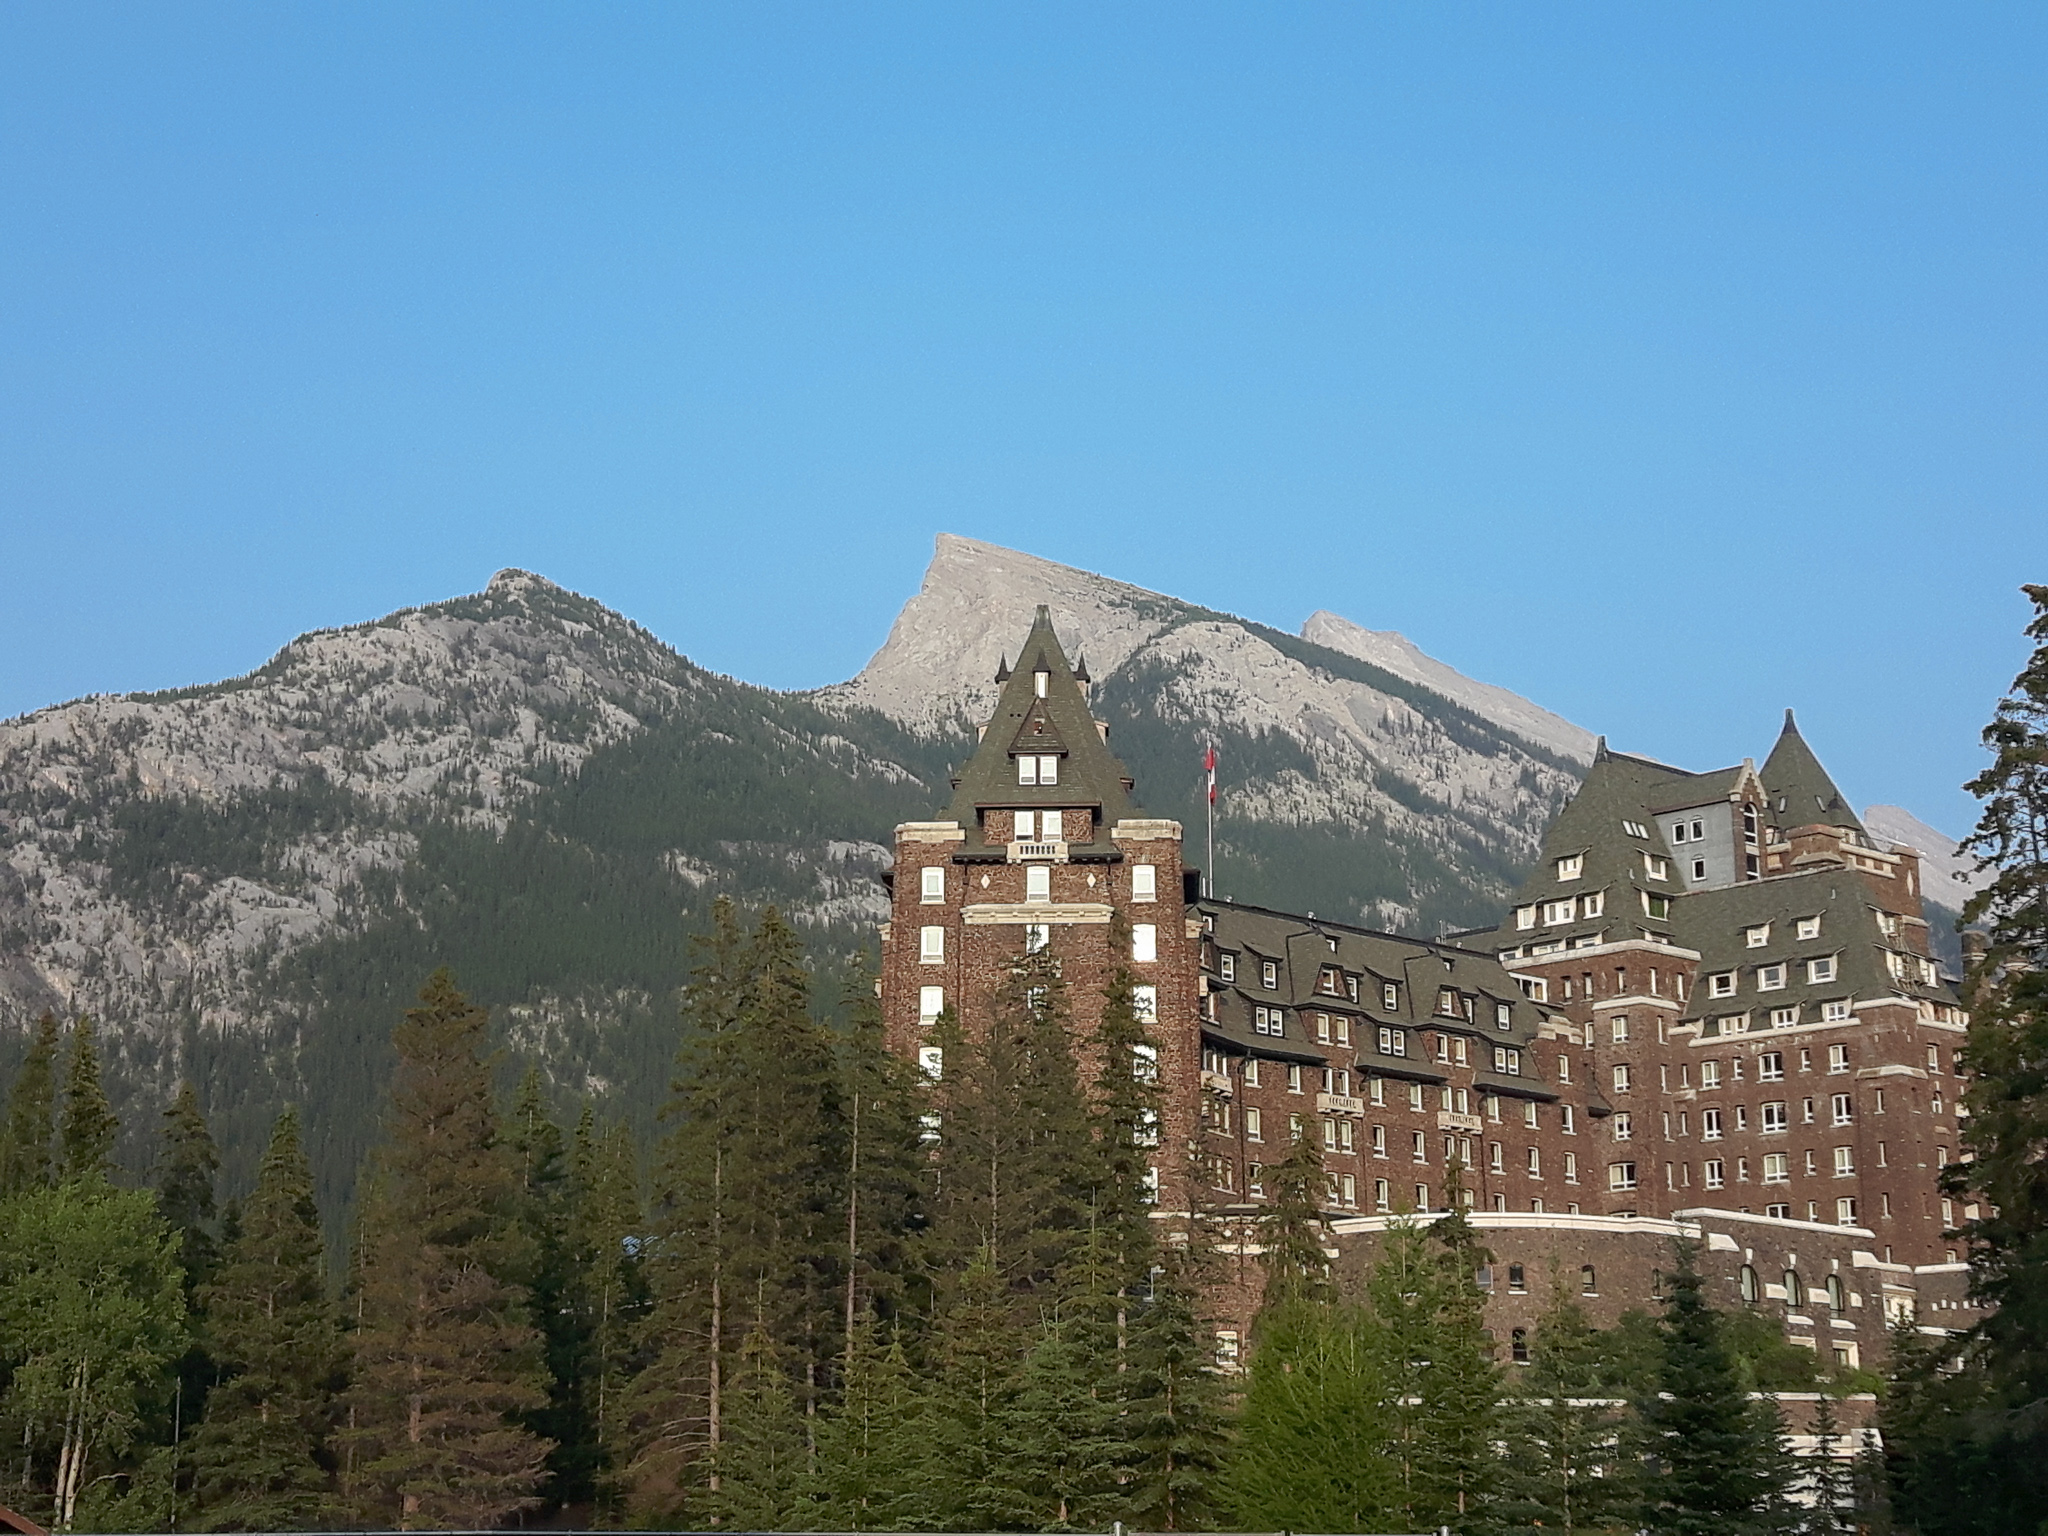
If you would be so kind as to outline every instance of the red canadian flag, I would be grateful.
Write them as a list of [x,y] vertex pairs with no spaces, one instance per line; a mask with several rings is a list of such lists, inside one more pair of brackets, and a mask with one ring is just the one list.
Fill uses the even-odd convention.
[[1212,744],[1205,750],[1204,766],[1207,776],[1207,794],[1209,803],[1213,805],[1216,801],[1216,772],[1217,754]]

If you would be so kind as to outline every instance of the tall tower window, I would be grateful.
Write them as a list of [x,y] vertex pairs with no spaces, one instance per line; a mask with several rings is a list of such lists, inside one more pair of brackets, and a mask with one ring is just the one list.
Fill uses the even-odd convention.
[[945,898],[945,872],[943,866],[930,866],[921,870],[921,904],[942,904]]
[[1156,867],[1149,864],[1133,865],[1131,872],[1132,888],[1132,901],[1137,902],[1151,902],[1156,900]]
[[1026,865],[1026,902],[1031,903],[1044,903],[1051,901],[1050,886],[1050,867],[1043,864]]
[[920,986],[919,991],[919,1025],[928,1026],[933,1025],[945,1006],[944,988],[940,986]]
[[1156,926],[1152,924],[1137,924],[1132,926],[1132,960],[1139,962],[1151,962],[1157,959]]
[[1049,672],[1041,669],[1034,672],[1033,677],[1035,697],[1046,698],[1049,680]]
[[944,962],[944,940],[945,930],[943,926],[929,925],[920,928],[920,962],[924,964],[940,964]]

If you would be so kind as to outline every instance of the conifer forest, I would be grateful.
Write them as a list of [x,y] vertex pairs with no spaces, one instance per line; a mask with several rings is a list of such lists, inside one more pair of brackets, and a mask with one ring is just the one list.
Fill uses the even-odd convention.
[[[2048,587],[2034,587],[2036,655],[1992,720],[1975,849],[1998,875],[1968,914],[1987,938],[1970,978],[1971,1165],[1953,1169],[1989,1202],[1965,1233],[1987,1321],[1957,1336],[1900,1326],[1886,1378],[1823,1369],[1760,1317],[1712,1309],[1684,1249],[1673,1253],[1661,1306],[1596,1329],[1560,1280],[1523,1358],[1501,1359],[1485,1326],[1482,1240],[1459,1212],[1397,1224],[1361,1286],[1338,1282],[1319,1222],[1320,1150],[1304,1137],[1272,1168],[1257,1221],[1156,1198],[1157,1057],[1126,972],[1109,979],[1092,1038],[1075,1039],[1064,981],[1045,951],[1019,961],[984,1038],[939,1017],[940,1079],[884,1051],[871,976],[826,981],[783,916],[719,903],[693,945],[666,1100],[652,1139],[587,1103],[565,1124],[538,1073],[492,1055],[486,1014],[445,970],[423,978],[416,1005],[390,1023],[396,1061],[382,1126],[346,1213],[321,1212],[296,1111],[277,1117],[251,1188],[226,1191],[203,1107],[189,1084],[161,1115],[150,1178],[124,1178],[92,1021],[44,1019],[6,1093],[0,1159],[0,1502],[53,1529],[80,1531],[569,1528],[768,1531],[1152,1531],[1824,1533],[1861,1531],[1963,1536],[2038,1529],[2048,1513],[2048,1129]],[[1243,1360],[1220,1357],[1208,1301],[1257,1252],[1261,1305]],[[1859,1453],[1795,1458],[1770,1395],[1783,1389],[1821,1393],[1814,1433]],[[1839,1396],[1876,1391],[1881,1449],[1836,1427]]]

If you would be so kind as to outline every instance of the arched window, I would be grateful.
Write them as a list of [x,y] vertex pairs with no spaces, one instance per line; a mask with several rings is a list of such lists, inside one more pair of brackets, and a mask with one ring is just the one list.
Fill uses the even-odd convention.
[[1597,1293],[1596,1274],[1593,1265],[1586,1265],[1581,1268],[1580,1274],[1582,1293],[1590,1295]]
[[1511,1330],[1511,1357],[1515,1364],[1527,1364],[1531,1361],[1528,1340],[1528,1329],[1518,1327]]
[[1739,1270],[1739,1281],[1741,1298],[1745,1304],[1755,1305],[1761,1297],[1761,1288],[1758,1273],[1751,1265],[1745,1264]]
[[1825,1285],[1830,1313],[1834,1316],[1841,1316],[1846,1309],[1846,1298],[1843,1284],[1838,1275],[1830,1274],[1826,1280]]
[[1805,1305],[1806,1297],[1801,1280],[1796,1271],[1788,1270],[1783,1274],[1783,1284],[1787,1306],[1798,1307]]

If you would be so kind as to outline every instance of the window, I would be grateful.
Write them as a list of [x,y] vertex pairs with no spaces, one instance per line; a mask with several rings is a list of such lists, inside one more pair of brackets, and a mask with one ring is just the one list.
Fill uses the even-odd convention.
[[1390,1012],[1398,1012],[1399,998],[1399,988],[1397,983],[1391,982],[1382,982],[1381,999],[1383,1011]]
[[1781,990],[1787,985],[1787,967],[1781,962],[1758,966],[1756,973],[1756,983],[1759,991]]
[[1025,899],[1027,903],[1046,903],[1050,901],[1050,867],[1042,864],[1032,864],[1025,867],[1026,882]]
[[1019,842],[1035,842],[1037,819],[1035,811],[1024,810],[1016,812],[1014,817],[1013,840]]
[[1134,924],[1132,928],[1132,958],[1134,962],[1151,962],[1157,960],[1157,927],[1152,924]]
[[918,1049],[917,1057],[919,1067],[927,1078],[936,1082],[942,1077],[943,1051],[939,1046],[925,1046]]
[[1631,1161],[1614,1162],[1609,1165],[1609,1187],[1611,1191],[1621,1191],[1634,1190],[1637,1186],[1636,1164]]
[[1516,926],[1518,930],[1529,930],[1536,927],[1537,909],[1534,904],[1518,907],[1515,912]]
[[1375,1179],[1373,1183],[1374,1197],[1374,1208],[1379,1211],[1389,1211],[1391,1202],[1391,1183],[1385,1179]]
[[1249,1141],[1262,1141],[1262,1114],[1259,1108],[1247,1105],[1243,1113],[1243,1124],[1245,1137]]
[[1569,1183],[1578,1183],[1578,1173],[1576,1153],[1567,1151],[1564,1155],[1564,1180]]
[[1035,923],[1027,923],[1024,928],[1025,950],[1026,955],[1041,953],[1049,947],[1051,929],[1049,924]]
[[1669,878],[1669,864],[1665,857],[1645,853],[1643,857],[1646,878],[1662,880]]
[[1803,1171],[1805,1176],[1812,1177],[1817,1175],[1816,1153],[1812,1150],[1807,1150],[1803,1155]]
[[1779,1052],[1765,1052],[1758,1057],[1758,1076],[1760,1081],[1782,1081],[1784,1077],[1783,1055]]
[[1409,1109],[1419,1112],[1424,1109],[1424,1089],[1421,1083],[1409,1083],[1408,1088]]
[[1701,1089],[1718,1089],[1721,1085],[1721,1063],[1716,1060],[1701,1062]]
[[920,928],[920,964],[943,964],[945,947],[945,930],[942,926],[928,925]]
[[931,866],[922,869],[920,876],[921,881],[920,898],[922,904],[943,904],[945,897],[945,869],[941,866]]
[[1385,1101],[1384,1089],[1385,1085],[1382,1078],[1374,1076],[1369,1079],[1369,1101],[1374,1105],[1383,1105]]
[[1445,987],[1439,989],[1436,1011],[1440,1016],[1458,1017],[1463,1014],[1459,993],[1453,988]]
[[1823,1001],[1821,1008],[1822,1022],[1841,1022],[1849,1020],[1852,1014],[1851,1002],[1845,999]]
[[1789,1153],[1771,1153],[1764,1156],[1763,1163],[1763,1182],[1767,1184],[1780,1183],[1788,1183],[1790,1178]]
[[1149,1024],[1158,1022],[1157,987],[1152,984],[1137,984],[1132,987],[1133,1011],[1140,1022]]
[[1941,1071],[1938,1046],[1930,1045],[1926,1048],[1927,1060],[1927,1069],[1930,1074],[1939,1075]]
[[1761,1128],[1764,1133],[1785,1133],[1789,1127],[1788,1107],[1785,1101],[1768,1101],[1763,1104],[1761,1110]]
[[1588,920],[1604,914],[1604,891],[1588,892],[1583,897],[1581,905],[1582,916]]
[[1853,1108],[1852,1095],[1845,1093],[1838,1093],[1831,1096],[1831,1123],[1836,1126],[1849,1125],[1853,1119]]
[[1528,1100],[1523,1103],[1523,1124],[1529,1128],[1536,1128],[1538,1124],[1538,1104],[1533,1100]]
[[1278,965],[1276,961],[1264,960],[1261,964],[1261,983],[1263,988],[1269,990],[1277,989],[1278,983]]
[[1626,834],[1633,837],[1642,838],[1649,836],[1648,830],[1642,823],[1628,819],[1623,819],[1622,824]]
[[1821,917],[1817,915],[1798,919],[1795,926],[1796,937],[1800,940],[1808,940],[1818,938],[1821,934]]
[[[1049,843],[1060,841],[1064,837],[1063,822],[1063,812],[1056,810],[1049,810],[1041,813],[1040,822],[1040,841]],[[1046,783],[1053,782],[1047,778]]]
[[1371,1127],[1370,1136],[1370,1149],[1374,1156],[1387,1156],[1387,1144],[1385,1127],[1377,1124]]
[[1723,1111],[1718,1108],[1708,1108],[1701,1111],[1701,1134],[1703,1139],[1712,1140],[1721,1139],[1723,1134]]
[[1668,895],[1646,892],[1642,892],[1642,899],[1645,915],[1653,919],[1664,920],[1669,919],[1671,907],[1671,899]]
[[1235,976],[1235,955],[1230,953],[1220,953],[1218,959],[1219,977],[1223,982],[1234,982]]
[[1258,1058],[1247,1058],[1244,1067],[1244,1082],[1249,1087],[1257,1087],[1261,1085],[1260,1064]]
[[1622,1043],[1630,1040],[1630,1020],[1626,1014],[1618,1014],[1611,1018],[1611,1039],[1616,1043]]
[[1583,872],[1583,854],[1575,854],[1558,858],[1556,862],[1556,878],[1563,880],[1579,878]]
[[1785,1300],[1788,1307],[1803,1307],[1807,1301],[1806,1291],[1802,1281],[1796,1271],[1788,1270],[1783,1273],[1781,1281]]
[[1632,1139],[1632,1115],[1627,1112],[1618,1112],[1612,1118],[1612,1137],[1618,1141]]
[[1517,1327],[1511,1330],[1510,1342],[1512,1363],[1525,1365],[1530,1363],[1530,1349],[1528,1341],[1528,1329],[1521,1327]]
[[1719,1189],[1725,1187],[1725,1163],[1720,1159],[1708,1159],[1703,1166],[1705,1187],[1709,1189]]
[[1690,877],[1694,882],[1705,881],[1708,877],[1707,861],[1703,859],[1696,858],[1690,862]]
[[1575,1111],[1574,1106],[1567,1104],[1560,1105],[1561,1131],[1565,1134],[1570,1135],[1575,1134]]
[[1738,1278],[1741,1299],[1747,1304],[1753,1305],[1761,1299],[1761,1288],[1756,1270],[1747,1263],[1740,1267]]
[[1770,1011],[1770,1026],[1774,1029],[1790,1028],[1798,1025],[1798,1009],[1794,1007],[1777,1007]]
[[1495,1002],[1495,1022],[1498,1029],[1505,1031],[1512,1027],[1512,1009],[1511,1004],[1504,1002]]
[[1629,1064],[1622,1063],[1614,1066],[1612,1070],[1612,1076],[1613,1088],[1615,1092],[1630,1092],[1631,1075]]
[[1504,1154],[1504,1148],[1502,1143],[1496,1141],[1488,1143],[1489,1161],[1489,1168],[1492,1173],[1504,1173],[1505,1169]]
[[1766,923],[1747,927],[1744,931],[1745,945],[1750,948],[1764,947],[1768,944],[1770,935],[1770,925]]
[[1844,1044],[1836,1044],[1829,1047],[1828,1070],[1830,1074],[1846,1073],[1849,1069],[1848,1045]]
[[1156,866],[1149,864],[1138,864],[1133,866],[1131,871],[1132,889],[1132,901],[1151,903],[1156,900]]
[[944,987],[940,986],[919,986],[919,1025],[924,1026],[931,1026],[943,1010],[945,1005]]
[[1858,1220],[1857,1203],[1854,1197],[1841,1197],[1836,1200],[1836,1224],[1846,1226],[1856,1225]]
[[1723,998],[1735,995],[1736,989],[1736,976],[1734,972],[1722,972],[1713,974],[1708,977],[1709,995],[1714,998]]
[[1428,1161],[1426,1139],[1424,1132],[1417,1131],[1412,1133],[1412,1160],[1420,1164]]
[[1253,1027],[1256,1034],[1277,1036],[1284,1034],[1284,1017],[1282,1009],[1258,1005],[1253,1008]]
[[1839,1177],[1853,1176],[1855,1172],[1854,1151],[1852,1146],[1840,1145],[1833,1148],[1833,1158],[1834,1176]]
[[1303,1090],[1303,1080],[1302,1069],[1299,1064],[1289,1064],[1286,1068],[1286,1088],[1289,1093],[1300,1094]]
[[1807,982],[1812,983],[1832,982],[1836,976],[1836,959],[1832,955],[1810,959],[1806,962]]
[[1023,755],[1016,758],[1017,774],[1017,782],[1021,785],[1036,785],[1038,781],[1038,757],[1031,755]]
[[1505,1075],[1521,1075],[1521,1054],[1519,1049],[1500,1046],[1495,1046],[1494,1051],[1494,1070]]
[[1791,1207],[1789,1203],[1768,1203],[1765,1208],[1765,1216],[1776,1219],[1790,1219]]
[[1403,1029],[1381,1025],[1378,1029],[1378,1043],[1380,1054],[1402,1057],[1406,1055],[1407,1032]]
[[[1597,1294],[1597,1284],[1596,1271],[1592,1265],[1583,1265],[1580,1272],[1581,1294],[1592,1295]],[[1631,1171],[1630,1181],[1628,1187],[1633,1187],[1633,1175]]]
[[1567,899],[1543,902],[1543,923],[1547,926],[1572,923],[1575,918],[1577,905],[1575,899]]

